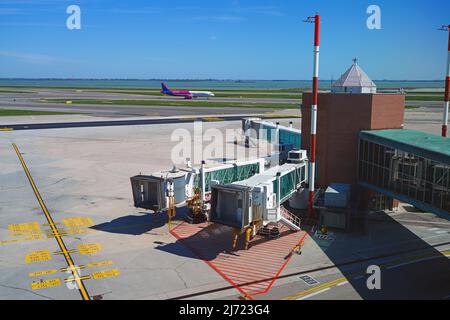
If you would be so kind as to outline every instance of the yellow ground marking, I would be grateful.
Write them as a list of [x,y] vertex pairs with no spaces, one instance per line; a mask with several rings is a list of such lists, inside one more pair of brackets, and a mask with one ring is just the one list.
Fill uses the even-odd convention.
[[[46,227],[50,227],[50,224],[42,224],[42,226]],[[53,223],[56,225],[60,225],[62,223],[58,222]]]
[[93,226],[94,224],[93,220],[91,218],[75,217],[73,218],[66,218],[62,220],[65,226],[69,228],[75,227],[86,228]]
[[10,233],[10,235],[15,237],[22,236],[27,236],[27,240],[32,240],[41,239],[43,236],[38,222],[25,222],[27,223],[12,224],[8,225],[8,229]]
[[12,128],[0,128],[0,131],[7,132],[15,130]]
[[[66,230],[62,228],[56,228],[56,230],[57,233],[62,234],[67,234]],[[49,235],[55,234],[54,232],[55,230],[51,229],[47,230],[44,230],[47,235],[51,234]]]
[[50,232],[46,234],[47,236],[47,238],[55,238],[57,236],[65,236],[69,235],[65,232],[59,232],[55,234]]
[[61,284],[61,280],[59,279],[52,279],[48,280],[44,280],[37,282],[32,282],[31,285],[32,290],[37,290],[51,287],[60,286]]
[[[68,268],[62,268],[58,271],[62,272],[66,272],[72,269],[70,268],[66,267]],[[73,267],[78,270],[86,268],[87,267],[80,265],[82,266],[77,266],[79,265]]]
[[203,118],[204,121],[211,122],[224,121],[224,119],[222,118],[206,117],[208,118]]
[[70,278],[64,279],[64,280],[66,283],[78,281],[87,280],[91,279],[91,276],[89,275],[85,276]]
[[54,269],[52,270],[46,270],[40,271],[29,273],[29,277],[36,277],[49,275],[54,274],[58,272],[58,271]]
[[314,293],[331,287],[343,282],[347,281],[347,277],[342,277],[337,279],[323,284],[306,290],[285,298],[282,300],[298,300],[298,299],[303,297]]
[[[95,263],[91,263],[86,265],[76,266],[77,269],[82,269],[98,267],[109,265],[111,265],[114,263],[110,260],[108,261],[99,262]],[[69,268],[62,268],[61,267],[60,272],[65,272],[69,270]]]
[[185,121],[189,121],[193,122],[198,121],[201,119],[195,118],[179,118],[176,120]]
[[64,251],[59,251],[52,253],[55,255],[64,255],[66,253],[76,253],[77,251],[76,249],[73,249]]
[[117,269],[111,269],[113,270],[108,270],[92,273],[92,275],[91,275],[93,279],[101,279],[106,278],[119,276],[120,275],[120,271]]
[[96,230],[92,230],[86,229],[84,228],[89,228],[95,225],[92,219],[90,218],[76,217],[74,218],[69,218],[63,219],[63,222],[66,227],[67,231],[67,234],[72,235],[79,235],[91,233],[98,231]]
[[97,267],[109,265],[111,265],[114,263],[110,260],[106,261],[95,263],[88,264],[87,267]]
[[47,261],[52,260],[52,258],[49,250],[40,250],[42,251],[38,251],[32,252],[32,253],[25,256],[25,261],[27,264],[39,262],[43,261]]
[[[69,254],[61,236],[57,234],[56,226],[40,194],[30,173],[20,152],[16,144],[13,144],[13,147],[17,155],[26,174],[30,184],[41,207],[41,208],[45,215],[48,223],[54,232],[58,245],[63,253],[66,261],[71,270],[73,275],[76,276],[77,272],[74,267],[75,265],[70,254]],[[90,300],[89,294],[88,294],[85,286],[82,280],[77,279],[77,285],[79,289],[81,295],[84,300]]]
[[102,248],[102,246],[100,244],[96,243],[94,244],[84,244],[78,245],[78,250],[80,254],[85,255],[90,255],[97,254]]
[[26,232],[39,231],[41,230],[38,222],[28,222],[26,223],[12,224],[8,225],[8,230],[11,232]]
[[12,240],[8,240],[0,241],[0,244],[4,245],[5,244],[15,243],[25,241],[28,239],[14,239]]

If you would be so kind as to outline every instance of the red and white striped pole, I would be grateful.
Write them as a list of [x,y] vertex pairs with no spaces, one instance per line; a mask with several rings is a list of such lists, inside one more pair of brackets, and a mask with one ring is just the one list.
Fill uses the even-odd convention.
[[448,31],[449,36],[448,39],[448,53],[447,64],[446,75],[445,88],[444,109],[444,113],[442,131],[442,135],[443,137],[447,137],[448,127],[449,113],[450,99],[450,25],[442,27],[442,30]]
[[312,98],[311,117],[311,130],[310,149],[309,182],[309,192],[308,209],[310,217],[314,217],[314,206],[315,184],[316,162],[317,129],[318,98],[318,90],[319,68],[320,37],[320,15],[317,14],[316,16],[308,18],[309,22],[315,22],[314,50],[314,61],[313,84]]

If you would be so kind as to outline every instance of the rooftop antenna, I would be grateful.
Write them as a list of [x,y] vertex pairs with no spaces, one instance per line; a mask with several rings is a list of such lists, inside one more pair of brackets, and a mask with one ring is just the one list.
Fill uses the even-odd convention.
[[448,33],[448,49],[447,66],[446,73],[445,88],[444,109],[443,123],[442,130],[442,135],[443,137],[447,137],[448,125],[448,119],[450,100],[450,25],[443,25],[442,27],[437,30],[449,32]]
[[308,215],[313,219],[315,215],[314,210],[315,186],[316,149],[317,139],[317,124],[318,102],[318,90],[319,68],[320,37],[320,16],[317,12],[316,15],[308,17],[304,22],[309,23],[315,23],[314,42],[314,61],[313,84],[312,102],[311,111],[311,127],[310,150],[309,179]]

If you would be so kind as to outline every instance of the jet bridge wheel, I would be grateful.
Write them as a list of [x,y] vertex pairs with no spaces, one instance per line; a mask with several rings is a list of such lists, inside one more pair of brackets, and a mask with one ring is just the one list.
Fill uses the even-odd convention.
[[266,225],[268,226],[265,226],[258,231],[258,235],[270,240],[279,238],[281,234],[280,230],[279,230],[278,226],[272,226]]

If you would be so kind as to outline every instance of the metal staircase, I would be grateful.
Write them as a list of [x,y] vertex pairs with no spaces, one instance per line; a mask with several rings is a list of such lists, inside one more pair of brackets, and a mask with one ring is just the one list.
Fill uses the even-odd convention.
[[300,231],[301,229],[301,219],[289,211],[283,206],[280,207],[281,213],[281,218],[280,222],[284,224],[292,230],[295,231]]

